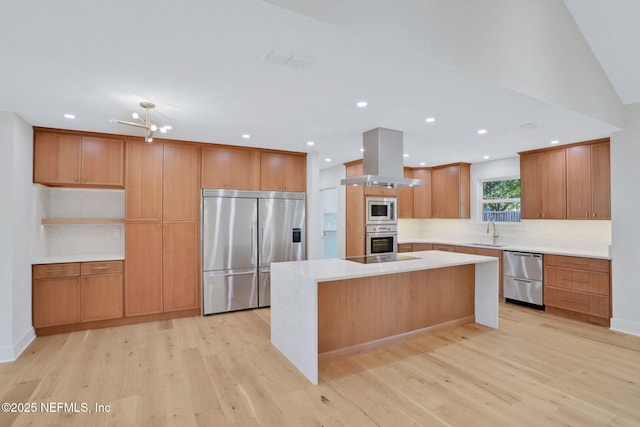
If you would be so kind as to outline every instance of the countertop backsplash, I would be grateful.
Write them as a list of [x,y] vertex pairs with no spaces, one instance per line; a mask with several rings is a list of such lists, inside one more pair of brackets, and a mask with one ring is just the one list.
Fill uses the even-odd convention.
[[[551,250],[563,249],[593,252],[603,256],[607,256],[611,242],[611,221],[606,220],[590,221],[568,220],[525,220],[520,223],[496,223],[496,228],[499,234],[498,244],[508,246],[518,246]],[[480,243],[491,243],[491,233],[486,233],[487,223],[479,223],[472,220],[422,219],[400,219],[398,225],[400,242],[408,242],[414,239],[437,242]]]
[[79,189],[47,187],[37,184],[33,185],[35,231],[33,241],[34,264],[53,262],[67,262],[101,260],[124,259],[124,224],[80,224],[42,225],[42,219],[63,218],[124,218],[124,190],[100,189]]

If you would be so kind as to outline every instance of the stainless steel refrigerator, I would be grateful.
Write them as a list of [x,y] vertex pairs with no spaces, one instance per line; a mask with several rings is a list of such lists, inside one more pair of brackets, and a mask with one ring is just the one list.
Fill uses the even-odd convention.
[[301,260],[305,258],[305,204],[304,193],[273,192],[205,189],[202,194],[202,223],[203,315],[266,306],[270,306],[270,262]]

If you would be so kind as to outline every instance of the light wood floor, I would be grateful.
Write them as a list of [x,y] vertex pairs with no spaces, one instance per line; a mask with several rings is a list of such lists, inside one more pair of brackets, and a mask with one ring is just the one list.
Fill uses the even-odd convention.
[[500,329],[471,325],[383,350],[322,365],[320,384],[313,387],[269,342],[269,309],[165,321],[37,338],[16,362],[0,364],[0,402],[69,402],[111,405],[110,413],[52,413],[0,414],[0,425],[71,426],[107,425],[112,426],[365,426],[636,426],[640,425],[640,338],[612,332],[606,328],[580,323],[508,304],[500,306]]

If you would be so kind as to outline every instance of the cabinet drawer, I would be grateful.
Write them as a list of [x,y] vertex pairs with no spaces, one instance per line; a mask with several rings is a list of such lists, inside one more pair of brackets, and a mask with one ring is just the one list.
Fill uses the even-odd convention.
[[413,250],[413,244],[409,243],[404,243],[406,244],[398,244],[398,248],[397,249],[399,253],[404,252],[412,252]]
[[416,251],[422,251],[431,250],[433,249],[433,245],[429,243],[414,243],[413,246],[413,250]]
[[451,245],[433,244],[433,250],[446,251],[454,252],[456,251],[456,247]]
[[609,304],[609,296],[598,295],[549,287],[545,284],[544,293],[544,299],[545,305],[564,309],[596,316],[610,318]]
[[81,274],[84,276],[88,275],[105,274],[110,274],[121,273],[123,270],[123,261],[104,261],[102,262],[86,262],[81,264]]
[[33,266],[33,278],[35,279],[79,276],[81,271],[80,263],[66,263],[62,264],[42,264]]
[[589,258],[554,255],[545,255],[544,260],[545,266],[553,266],[577,269],[583,270],[598,271],[608,273],[610,270],[609,266],[610,264],[609,260]]
[[609,274],[607,273],[576,270],[553,267],[547,267],[545,270],[545,282],[550,286],[596,293],[604,295],[609,295]]

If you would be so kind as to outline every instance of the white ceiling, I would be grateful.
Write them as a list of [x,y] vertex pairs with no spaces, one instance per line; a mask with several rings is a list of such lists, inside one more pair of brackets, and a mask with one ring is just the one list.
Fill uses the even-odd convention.
[[[259,0],[191,0],[187,2],[166,2],[113,0],[109,2],[12,0],[3,3],[0,18],[0,110],[16,112],[32,125],[141,136],[141,130],[109,122],[112,118],[128,119],[140,101],[151,101],[157,105],[151,116],[158,125],[171,124],[169,138],[300,151],[318,151],[324,168],[361,157],[361,134],[377,126],[403,130],[405,138],[406,165],[416,166],[421,162],[432,165],[457,161],[478,162],[487,154],[493,159],[514,156],[518,151],[546,146],[554,138],[566,143],[609,136],[616,128],[608,124],[519,94],[458,70],[328,24],[281,9]],[[629,84],[629,77],[620,73],[616,55],[606,55],[606,31],[594,30],[586,1],[566,1],[610,77],[622,100],[640,101],[640,86]],[[295,68],[262,60],[268,50],[311,62],[305,67]],[[370,102],[365,110],[355,107],[360,99]],[[436,123],[425,124],[426,116],[436,116]],[[532,122],[541,126],[531,129],[519,127]],[[75,113],[76,120],[64,119],[64,113]],[[478,128],[489,129],[486,135],[477,135]],[[612,7],[612,2],[588,1]],[[248,141],[240,137],[244,132],[252,135]],[[628,53],[636,48],[627,40]],[[305,145],[308,140],[316,142],[312,148]]]

